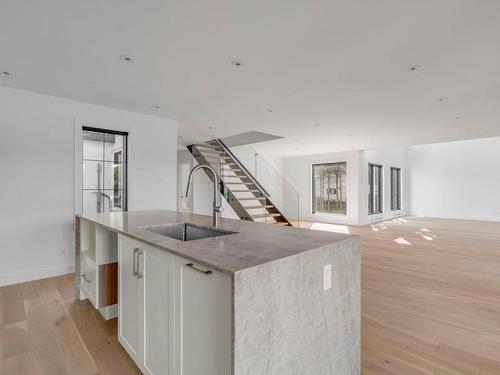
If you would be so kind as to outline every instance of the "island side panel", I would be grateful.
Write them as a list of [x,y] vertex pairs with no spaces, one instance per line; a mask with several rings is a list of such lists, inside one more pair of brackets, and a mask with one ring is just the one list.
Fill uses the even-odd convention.
[[81,259],[81,243],[80,239],[81,235],[81,230],[80,225],[81,219],[76,216],[74,224],[75,226],[74,231],[75,229],[75,299],[78,300],[80,299],[80,294],[81,272],[81,267],[80,263]]
[[[261,374],[272,375],[291,374],[360,375],[360,326],[361,314],[360,309],[361,263],[358,237],[353,237],[343,241],[236,273],[234,283],[234,375],[250,375]],[[323,291],[323,267],[329,264],[332,268],[332,278],[331,289]]]

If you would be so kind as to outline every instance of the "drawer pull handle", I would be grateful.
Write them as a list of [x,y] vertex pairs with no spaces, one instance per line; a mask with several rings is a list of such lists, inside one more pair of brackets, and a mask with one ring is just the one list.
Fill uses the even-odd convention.
[[212,274],[212,271],[210,270],[205,270],[207,271],[197,268],[193,263],[189,263],[185,265],[193,269],[206,275],[208,275]]
[[137,255],[140,249],[138,248],[134,248],[133,253],[133,276],[136,276],[137,278],[138,272],[138,268]]

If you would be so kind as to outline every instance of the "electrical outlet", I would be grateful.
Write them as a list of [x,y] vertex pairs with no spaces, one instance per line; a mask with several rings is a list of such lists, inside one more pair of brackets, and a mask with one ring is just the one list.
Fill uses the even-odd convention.
[[332,268],[331,264],[330,264],[323,266],[323,291],[327,291],[327,290],[331,289],[332,283]]

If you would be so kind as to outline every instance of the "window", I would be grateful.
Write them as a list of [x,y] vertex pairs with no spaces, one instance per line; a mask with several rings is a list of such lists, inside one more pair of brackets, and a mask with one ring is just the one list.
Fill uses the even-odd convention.
[[339,214],[346,215],[347,207],[346,201],[347,195],[346,189],[347,175],[347,162],[338,162],[336,163],[314,164],[312,167],[312,214],[318,213]]
[[391,167],[391,210],[401,210],[401,169],[399,168]]
[[97,212],[127,211],[127,133],[84,127],[83,128],[82,193],[82,213]]
[[368,169],[368,215],[383,213],[383,166],[374,164],[369,164]]

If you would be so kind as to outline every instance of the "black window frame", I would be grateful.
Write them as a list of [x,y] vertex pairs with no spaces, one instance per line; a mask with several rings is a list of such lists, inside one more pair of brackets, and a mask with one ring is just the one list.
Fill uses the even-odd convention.
[[[401,210],[402,206],[402,200],[401,177],[401,168],[397,167],[390,167],[391,189],[391,211],[397,211]],[[394,178],[394,173],[396,173],[396,184]]]
[[[123,203],[121,208],[122,213],[128,211],[129,189],[128,185],[129,171],[129,133],[127,132],[108,129],[99,128],[87,126],[82,126],[82,132],[86,131],[106,134],[122,136],[124,137],[123,160],[124,169],[123,167],[124,180],[123,182],[124,186],[121,190],[124,192]],[[83,182],[83,176],[82,179]]]
[[[383,172],[384,168],[383,165],[370,163],[368,165],[368,215],[373,215],[382,214],[384,211],[384,189]],[[374,184],[374,170],[376,169],[378,173],[378,186],[379,190],[378,199],[378,205],[379,209],[375,211]]]

